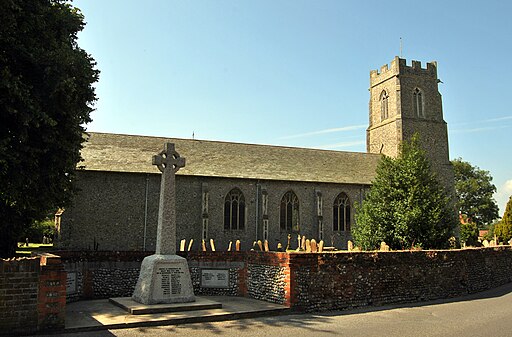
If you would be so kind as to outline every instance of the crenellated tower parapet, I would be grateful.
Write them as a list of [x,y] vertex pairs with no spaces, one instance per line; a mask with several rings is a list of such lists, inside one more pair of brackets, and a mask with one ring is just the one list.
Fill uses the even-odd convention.
[[437,62],[435,61],[427,62],[426,68],[422,68],[421,61],[412,60],[411,64],[410,66],[406,64],[406,60],[399,58],[397,55],[389,64],[385,64],[378,69],[370,71],[370,77],[371,87],[378,84],[400,74],[404,75],[408,75],[425,77],[429,77],[437,80]]

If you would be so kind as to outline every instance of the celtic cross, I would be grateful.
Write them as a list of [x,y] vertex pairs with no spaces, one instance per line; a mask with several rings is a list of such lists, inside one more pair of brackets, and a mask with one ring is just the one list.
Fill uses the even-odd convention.
[[163,150],[158,154],[152,157],[152,164],[157,166],[162,173],[161,180],[160,198],[158,216],[157,238],[156,247],[156,254],[163,255],[176,255],[176,220],[175,197],[175,173],[181,168],[185,166],[185,158],[181,157],[176,151],[173,143],[166,143]]

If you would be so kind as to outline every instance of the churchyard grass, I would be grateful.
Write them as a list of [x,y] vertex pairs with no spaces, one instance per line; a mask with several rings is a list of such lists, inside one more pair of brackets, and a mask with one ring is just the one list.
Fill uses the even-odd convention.
[[45,252],[49,251],[53,249],[53,244],[51,244],[29,243],[27,247],[24,242],[18,242],[18,247],[16,251],[16,256],[21,257],[30,257],[33,251],[34,252]]

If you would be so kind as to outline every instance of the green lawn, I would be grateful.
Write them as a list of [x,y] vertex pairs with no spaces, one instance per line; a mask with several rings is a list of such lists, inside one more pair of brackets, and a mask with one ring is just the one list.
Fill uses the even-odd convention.
[[47,252],[52,250],[53,248],[53,244],[49,244],[31,243],[30,242],[28,246],[25,246],[25,243],[20,242],[16,251],[16,255],[22,257],[27,257],[31,256],[32,252]]

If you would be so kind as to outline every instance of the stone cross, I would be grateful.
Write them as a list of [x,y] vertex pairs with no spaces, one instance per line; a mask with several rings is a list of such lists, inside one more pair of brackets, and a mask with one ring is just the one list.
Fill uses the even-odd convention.
[[156,250],[155,254],[160,255],[176,255],[176,220],[175,197],[175,175],[178,170],[185,166],[185,158],[181,157],[176,151],[173,143],[166,143],[163,150],[157,155],[153,156],[152,160],[152,164],[157,166],[162,173],[158,219],[157,235]]

